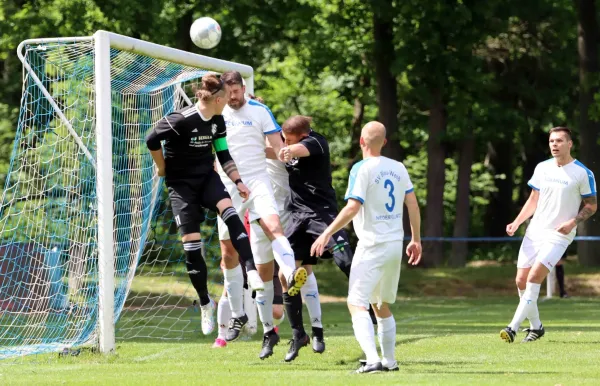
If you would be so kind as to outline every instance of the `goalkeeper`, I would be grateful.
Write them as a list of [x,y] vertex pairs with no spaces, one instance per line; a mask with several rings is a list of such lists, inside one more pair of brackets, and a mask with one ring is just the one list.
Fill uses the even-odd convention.
[[[195,92],[199,102],[193,106],[176,111],[161,119],[146,137],[146,142],[156,165],[158,175],[165,177],[175,221],[181,234],[186,257],[186,265],[190,279],[200,298],[202,321],[202,331],[206,336],[213,331],[215,324],[214,316],[215,304],[209,296],[207,286],[207,268],[201,250],[200,224],[204,221],[204,208],[216,211],[228,227],[233,245],[246,265],[247,271],[256,270],[248,238],[242,222],[232,204],[232,200],[219,176],[213,169],[214,158],[210,144],[214,147],[218,159],[228,177],[233,181],[240,195],[245,201],[251,193],[241,179],[236,166],[227,148],[225,120],[221,114],[227,102],[227,95],[222,82],[215,74],[205,74],[202,79],[202,86]],[[162,146],[160,141],[164,141],[164,156]]]

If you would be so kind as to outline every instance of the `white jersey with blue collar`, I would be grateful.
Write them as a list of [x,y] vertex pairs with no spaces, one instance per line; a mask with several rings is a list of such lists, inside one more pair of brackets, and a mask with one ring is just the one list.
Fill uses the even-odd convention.
[[575,218],[579,211],[582,198],[596,196],[596,186],[594,174],[578,160],[574,160],[568,164],[560,167],[553,158],[537,164],[533,175],[528,184],[532,189],[539,191],[539,197],[536,210],[526,232],[527,236],[535,240],[541,239],[567,245],[573,241],[576,233],[575,227],[569,235],[563,235],[555,230],[562,223]]
[[353,221],[354,229],[359,239],[360,245],[371,246],[379,243],[402,240],[404,236],[403,225],[403,208],[405,195],[413,191],[414,189],[406,168],[402,163],[383,156],[367,158],[355,164],[350,173],[348,188],[345,196],[345,200],[352,199],[360,201],[363,205]]
[[[268,178],[267,171],[267,164],[265,152],[265,136],[269,134],[280,132],[281,130],[269,108],[263,104],[253,100],[246,100],[246,103],[240,108],[236,110],[226,105],[223,111],[227,132],[226,138],[229,151],[237,167],[243,181],[258,177]],[[231,182],[229,178],[222,169],[221,165],[217,163],[217,169],[223,181],[227,183]]]

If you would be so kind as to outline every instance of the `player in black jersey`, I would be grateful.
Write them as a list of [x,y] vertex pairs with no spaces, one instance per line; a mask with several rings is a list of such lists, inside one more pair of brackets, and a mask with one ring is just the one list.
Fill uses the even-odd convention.
[[[245,263],[247,270],[255,270],[250,244],[242,222],[232,205],[232,201],[219,176],[213,169],[214,160],[212,146],[224,170],[235,183],[239,193],[245,199],[249,198],[250,191],[241,180],[235,164],[229,153],[227,146],[225,121],[221,114],[227,101],[227,94],[220,79],[215,74],[205,74],[202,79],[202,86],[196,93],[198,104],[174,112],[159,121],[146,138],[146,142],[156,165],[158,176],[165,176],[174,217],[181,234],[186,257],[186,265],[190,279],[199,296],[202,314],[202,331],[206,336],[212,332],[215,324],[214,317],[215,304],[209,296],[207,286],[207,269],[201,250],[200,224],[204,221],[204,208],[216,211],[228,226],[234,246]],[[164,141],[164,154],[161,142]]]
[[[284,232],[294,251],[297,265],[303,265],[309,274],[306,285],[315,288],[318,295],[318,288],[311,266],[317,263],[317,257],[310,257],[310,248],[312,244],[336,217],[338,212],[335,192],[332,186],[330,155],[327,140],[321,135],[311,129],[311,118],[303,116],[292,116],[281,126],[286,145],[280,152],[279,159],[286,163],[286,168],[289,174],[289,182],[291,193],[291,199],[287,209],[292,214]],[[299,349],[308,344],[309,339],[304,330],[302,318],[302,300],[300,296],[294,296],[284,293],[284,302],[293,332],[293,339],[285,361],[291,361],[297,357]],[[353,254],[350,247],[347,232],[341,230],[332,237],[326,258],[333,258],[340,269],[349,277]],[[313,351],[321,353],[325,348],[321,321],[311,320],[312,328]]]

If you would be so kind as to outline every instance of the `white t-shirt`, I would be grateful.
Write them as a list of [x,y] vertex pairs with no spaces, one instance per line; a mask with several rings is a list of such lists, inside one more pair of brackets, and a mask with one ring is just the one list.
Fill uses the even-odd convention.
[[[244,181],[261,176],[268,178],[267,174],[267,165],[265,151],[265,135],[281,131],[281,129],[267,106],[253,100],[246,100],[246,103],[238,110],[233,109],[227,105],[222,112],[225,120],[227,131],[227,143],[229,151],[237,167],[241,177]],[[224,172],[217,160],[217,169],[223,181],[231,182],[229,178]]]
[[532,189],[540,192],[536,210],[526,232],[527,236],[535,240],[542,239],[568,245],[573,241],[576,233],[575,227],[569,235],[563,235],[555,230],[561,223],[575,218],[579,211],[582,197],[596,196],[596,187],[594,174],[577,160],[560,167],[553,158],[540,163],[536,167],[533,175],[528,184]]
[[344,199],[356,199],[362,203],[362,207],[353,221],[354,229],[362,245],[369,246],[385,242],[403,240],[404,235],[403,226],[403,207],[405,195],[414,190],[413,186],[405,166],[400,162],[381,156],[368,158],[354,165],[350,173],[348,188]]

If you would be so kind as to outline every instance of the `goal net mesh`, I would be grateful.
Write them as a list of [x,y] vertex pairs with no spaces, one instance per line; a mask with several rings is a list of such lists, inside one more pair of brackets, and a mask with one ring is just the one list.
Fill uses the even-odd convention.
[[[0,206],[0,358],[60,350],[97,342],[98,294],[98,274],[95,119],[94,40],[24,45],[23,56],[31,71],[23,71],[23,92],[15,140]],[[117,339],[178,339],[197,334],[200,326],[200,314],[193,304],[196,295],[188,280],[183,253],[172,217],[163,180],[156,176],[152,159],[144,141],[145,135],[157,121],[172,111],[194,102],[191,86],[207,71],[111,48],[112,148],[113,181],[101,181],[113,185],[114,203],[115,317]],[[215,217],[208,213],[209,220],[202,227],[209,273],[216,274],[219,256],[218,243],[213,240]],[[215,275],[210,285],[211,293],[219,293],[219,279]],[[45,88],[58,108],[54,107],[43,93]]]

